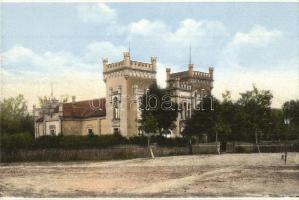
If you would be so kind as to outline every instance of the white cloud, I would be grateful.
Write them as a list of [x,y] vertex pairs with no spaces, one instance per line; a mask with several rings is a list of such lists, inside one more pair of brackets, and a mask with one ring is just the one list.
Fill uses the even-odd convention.
[[11,63],[12,62],[21,62],[25,60],[26,60],[27,57],[29,57],[33,56],[34,52],[31,49],[25,48],[22,46],[16,45],[8,51],[2,54],[3,57],[5,57],[5,59],[9,59]]
[[[221,98],[221,93],[226,90],[232,90],[232,97],[235,99],[239,98],[239,93],[252,89],[252,84],[256,84],[259,89],[267,89],[271,91],[274,97],[273,98],[272,107],[280,107],[282,103],[290,99],[294,99],[299,98],[299,92],[297,88],[299,88],[298,70],[299,64],[297,58],[291,59],[288,60],[282,57],[275,57],[271,63],[268,59],[261,59],[267,55],[267,58],[273,58],[268,48],[282,36],[282,32],[278,30],[268,30],[264,27],[256,24],[248,33],[237,32],[223,50],[221,55],[218,59],[218,62],[215,67],[215,75],[214,94],[219,98]],[[262,57],[259,53],[264,52]],[[270,62],[272,66],[268,66]],[[285,70],[287,65],[288,70]]]
[[[248,33],[237,32],[232,38],[226,45],[223,49],[218,59],[219,60],[217,65],[227,66],[232,69],[252,68],[259,69],[255,66],[253,66],[253,63],[257,65],[262,65],[266,63],[273,65],[271,62],[280,60],[272,55],[274,49],[271,49],[271,45],[275,44],[278,39],[282,37],[282,32],[278,30],[268,30],[264,27],[260,25],[254,25]],[[263,59],[267,57],[269,59]],[[269,66],[265,68],[269,68]]]
[[117,14],[116,10],[113,9],[108,6],[107,4],[103,3],[95,3],[97,4],[81,5],[78,8],[78,16],[83,22],[99,24],[107,24],[115,22],[115,21],[117,18]]
[[97,61],[101,59],[102,58],[117,59],[121,59],[122,57],[122,52],[128,51],[127,50],[127,48],[121,45],[118,46],[106,41],[102,41],[100,42],[96,42],[89,44],[86,48],[85,59],[94,61],[95,57],[97,60]]
[[240,97],[238,93],[244,92],[252,89],[252,84],[256,85],[258,89],[269,90],[272,92],[273,96],[272,107],[279,108],[286,101],[292,99],[299,99],[299,64],[298,60],[294,59],[292,60],[283,60],[279,62],[274,66],[272,66],[272,69],[267,66],[262,65],[256,66],[240,66],[236,63],[233,64],[236,66],[226,66],[225,65],[226,69],[221,68],[221,66],[217,67],[216,66],[215,75],[214,91],[213,92],[215,96],[221,99],[221,94],[226,90],[232,91],[232,98],[236,100]]
[[173,32],[170,27],[162,21],[151,21],[147,19],[143,19],[136,22],[134,22],[128,25],[128,33],[130,38],[134,38],[134,36],[141,36],[145,37],[147,41],[151,41],[155,42],[155,40],[163,41],[168,45],[181,45],[188,46],[190,42],[196,46],[200,45],[200,44],[203,39],[207,40],[208,38],[212,38],[219,35],[224,37],[229,36],[227,32],[224,25],[218,21],[211,21],[205,20],[197,21],[193,19],[186,19],[180,22],[178,27]]
[[38,104],[38,97],[50,95],[50,86],[53,82],[54,94],[55,98],[60,98],[62,96],[71,96],[75,95],[78,100],[82,100],[103,97],[105,97],[105,85],[103,81],[99,78],[99,74],[92,71],[72,71],[52,72],[45,75],[44,74],[27,72],[15,73],[11,73],[3,70],[3,94],[2,98],[10,97],[19,94],[23,94],[29,103],[29,109],[34,104]]
[[54,95],[59,98],[61,95],[76,96],[78,100],[88,99],[93,98],[104,97],[106,90],[105,85],[102,79],[102,65],[101,58],[106,56],[113,60],[117,60],[125,49],[123,46],[116,46],[108,42],[95,42],[88,45],[83,51],[81,56],[76,56],[68,52],[49,52],[39,53],[35,52],[31,49],[18,45],[15,46],[1,54],[3,65],[1,73],[3,80],[3,89],[2,98],[19,95],[19,93],[24,94],[25,98],[29,100],[30,105],[38,103],[38,96],[50,95],[50,82],[54,83]]
[[196,45],[198,43],[204,39],[206,39],[204,40],[210,39],[216,36],[220,36],[224,37],[228,36],[228,32],[226,30],[225,26],[219,21],[211,21],[205,20],[197,21],[193,19],[186,19],[182,21],[181,21],[179,26],[175,32],[171,34],[172,36],[170,40],[178,43],[182,43],[189,44],[190,41],[191,43]]
[[263,46],[267,45],[271,42],[278,38],[282,35],[282,32],[278,30],[268,30],[264,27],[259,25],[255,25],[248,33],[237,32],[234,37],[230,45],[234,47],[237,47],[243,45],[252,45]]
[[167,28],[165,24],[163,22],[159,21],[151,21],[146,19],[142,19],[140,20],[132,23],[128,25],[129,34],[146,36],[153,35],[159,35],[163,37],[164,36],[163,34],[167,33]]
[[79,59],[75,56],[68,52],[45,52],[39,54],[28,48],[24,47],[20,45],[16,45],[12,47],[12,48],[1,54],[3,62],[3,68],[12,70],[21,71],[29,70],[34,71],[53,71],[63,69],[87,69],[94,68],[94,65],[90,64],[91,63],[86,63]]
[[[217,97],[221,97],[221,93],[227,89],[232,90],[234,99],[238,98],[238,93],[252,88],[252,83],[256,84],[259,89],[269,89],[274,93],[273,106],[278,107],[286,100],[298,97],[299,82],[298,77],[298,71],[290,70],[286,71],[282,69],[287,65],[289,69],[298,69],[298,61],[292,63],[286,62],[277,63],[274,71],[262,63],[258,66],[253,66],[249,64],[241,65],[239,61],[239,53],[252,47],[265,47],[283,35],[279,30],[268,30],[260,25],[254,26],[248,33],[238,32],[228,42],[229,34],[221,21],[185,19],[174,29],[162,21],[144,19],[125,25],[118,25],[116,11],[103,4],[94,4],[87,7],[79,9],[79,16],[83,21],[102,24],[111,22],[115,25],[107,27],[110,31],[120,29],[126,40],[131,40],[132,44],[137,44],[132,54],[136,56],[140,52],[136,60],[140,60],[140,56],[149,55],[158,56],[157,81],[160,86],[165,87],[166,72],[164,63],[168,61],[174,72],[178,70],[178,61],[181,56],[186,64],[188,60],[188,48],[190,40],[193,47],[197,47],[196,60],[219,59],[215,67],[215,78],[214,93]],[[56,87],[55,91],[58,96],[63,94],[76,95],[80,99],[94,98],[105,95],[105,86],[102,80],[102,57],[108,57],[110,62],[122,60],[122,52],[128,49],[121,45],[115,45],[105,40],[88,44],[79,57],[67,52],[51,52],[37,53],[30,49],[17,45],[2,54],[3,56],[4,96],[12,96],[22,93],[32,102],[37,102],[37,96],[49,95],[51,80],[55,83]],[[220,39],[226,43],[217,46]],[[221,56],[217,55],[217,51],[223,52]],[[267,71],[259,70],[267,68]],[[198,67],[195,62],[196,71]],[[211,52],[212,56],[206,53]],[[250,69],[260,69],[255,71]],[[164,60],[160,61],[161,56]]]

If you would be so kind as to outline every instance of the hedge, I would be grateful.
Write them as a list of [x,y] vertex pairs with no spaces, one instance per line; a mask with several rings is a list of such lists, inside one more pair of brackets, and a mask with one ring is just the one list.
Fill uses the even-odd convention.
[[[20,149],[46,149],[55,148],[70,149],[93,148],[105,148],[118,145],[131,144],[142,146],[147,146],[147,137],[143,136],[137,136],[129,138],[122,137],[121,135],[104,135],[96,136],[98,135],[86,136],[79,136],[71,135],[65,136],[61,135],[57,136],[43,136],[36,139],[31,135],[27,133],[21,133],[17,134],[2,134],[1,141],[1,151],[12,151]],[[167,138],[160,136],[152,136],[150,140],[151,144],[155,144],[159,146],[175,147],[178,146],[185,146],[188,144],[186,138]]]

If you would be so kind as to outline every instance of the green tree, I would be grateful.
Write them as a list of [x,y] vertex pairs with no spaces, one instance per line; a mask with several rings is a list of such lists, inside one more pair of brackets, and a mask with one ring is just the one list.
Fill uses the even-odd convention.
[[253,84],[253,89],[244,93],[240,93],[241,97],[237,102],[239,109],[238,115],[239,121],[239,128],[243,135],[243,139],[246,139],[250,141],[257,141],[261,134],[266,135],[264,134],[269,134],[271,118],[271,101],[273,96],[269,90],[258,90]]
[[150,113],[146,113],[142,115],[141,125],[142,129],[145,133],[147,136],[149,152],[150,152],[152,158],[154,158],[154,155],[152,150],[150,146],[150,137],[156,133],[157,131],[157,123],[158,125],[156,118]]
[[20,94],[19,96],[13,97],[3,99],[0,103],[1,107],[0,113],[1,121],[1,133],[7,133],[11,134],[23,132],[28,132],[33,134],[34,130],[33,117],[29,114],[27,106],[27,102],[25,101],[24,96]]
[[278,109],[272,108],[271,111],[270,127],[269,130],[270,134],[265,136],[263,139],[268,140],[279,140],[284,138],[284,130],[283,113],[282,109]]
[[156,83],[153,83],[147,91],[143,96],[142,98],[142,102],[140,108],[142,111],[142,118],[144,118],[148,116],[152,116],[156,119],[158,132],[162,135],[162,130],[167,130],[172,127],[173,127],[178,114],[178,108],[177,104],[171,101],[171,97],[166,89],[162,89],[158,87]]
[[238,118],[237,117],[238,107],[236,103],[232,101],[231,96],[231,92],[227,90],[222,94],[223,99],[223,103],[222,101],[220,107],[219,116],[220,124],[222,124],[220,127],[220,132],[221,132],[219,140],[223,142],[225,142],[229,140],[233,140],[238,137],[237,131],[238,127],[237,126],[237,122]]
[[221,113],[220,108],[221,110],[219,101],[215,98],[214,98],[210,96],[208,97],[203,98],[200,106],[202,109],[194,111],[191,118],[190,118],[186,121],[186,125],[184,130],[183,133],[185,136],[190,137],[195,136],[199,138],[204,134],[208,135],[208,138],[212,139],[216,138],[216,134],[220,133],[221,134],[227,131],[227,127],[225,123],[221,118],[220,113]]
[[148,134],[152,134],[157,132],[157,126],[158,128],[157,123],[158,125],[157,121],[151,113],[145,113],[142,118],[141,123],[141,127],[144,132]]
[[230,140],[237,141],[235,140],[244,141],[255,141],[258,139],[270,139],[273,137],[279,137],[282,119],[279,111],[271,109],[271,104],[272,94],[266,90],[259,90],[253,85],[253,89],[240,94],[242,96],[235,102],[232,101],[230,91],[225,91],[223,94],[223,101],[221,102],[214,98],[214,110],[210,109],[210,97],[205,98],[202,103],[203,103],[205,110],[195,111],[192,116],[191,119],[187,120],[184,134],[188,136],[200,136],[203,134],[208,134],[210,141],[215,141],[216,134],[218,141],[225,142]]
[[283,115],[283,116],[290,119],[290,125],[289,129],[290,135],[288,135],[292,138],[299,138],[299,100],[292,100],[285,102],[282,107]]

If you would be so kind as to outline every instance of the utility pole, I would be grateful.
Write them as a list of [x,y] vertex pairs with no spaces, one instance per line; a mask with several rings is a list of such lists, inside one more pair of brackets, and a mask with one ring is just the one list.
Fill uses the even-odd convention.
[[287,117],[287,115],[284,119],[284,122],[286,126],[285,144],[284,161],[286,165],[287,162],[287,150],[288,136],[288,131],[290,122],[290,118]]

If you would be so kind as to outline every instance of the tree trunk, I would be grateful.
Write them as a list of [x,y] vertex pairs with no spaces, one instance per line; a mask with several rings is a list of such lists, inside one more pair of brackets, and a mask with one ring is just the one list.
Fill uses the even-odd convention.
[[150,144],[150,136],[148,136],[148,147],[151,157],[151,158],[155,158],[151,147]]
[[188,143],[189,149],[189,154],[192,155],[193,154],[192,143],[192,138],[189,138],[189,145]]
[[258,152],[260,153],[260,148],[259,147],[257,134],[257,130],[255,128],[255,139]]

